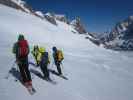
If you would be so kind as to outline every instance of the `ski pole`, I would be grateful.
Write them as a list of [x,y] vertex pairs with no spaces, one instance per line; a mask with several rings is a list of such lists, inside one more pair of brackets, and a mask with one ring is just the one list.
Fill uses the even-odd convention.
[[52,67],[53,69],[54,63],[54,62],[53,60]]
[[4,78],[8,79],[11,73],[10,74],[11,69],[15,66],[16,62],[16,60],[15,60],[12,65],[10,70],[8,72],[7,76]]

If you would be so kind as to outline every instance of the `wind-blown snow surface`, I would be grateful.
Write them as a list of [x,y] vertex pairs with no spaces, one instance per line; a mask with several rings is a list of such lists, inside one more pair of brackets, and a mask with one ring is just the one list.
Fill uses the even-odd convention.
[[[1,100],[132,100],[133,98],[133,53],[131,52],[124,53],[107,50],[96,46],[89,41],[84,39],[84,36],[80,35],[72,34],[72,28],[66,24],[58,21],[58,26],[55,26],[46,21],[19,11],[0,5],[0,47],[0,58],[1,56],[0,63],[0,96]],[[18,33],[24,33],[26,38],[31,46],[34,44],[38,44],[47,48],[47,49],[51,54],[51,48],[54,44],[58,47],[63,49],[65,55],[65,59],[63,63],[63,71],[65,75],[70,79],[68,80],[61,79],[57,76],[50,74],[51,78],[58,84],[52,84],[41,79],[32,73],[33,84],[37,92],[33,96],[29,95],[29,94],[25,88],[19,81],[15,82],[15,78],[10,74],[8,79],[4,79],[7,75],[13,64],[14,60],[14,56],[11,51],[13,43],[17,40]],[[52,64],[53,60],[51,58],[51,64],[48,68],[57,70]],[[41,71],[39,68],[35,68],[30,65],[30,69]],[[30,54],[29,60],[33,62],[33,58]]]

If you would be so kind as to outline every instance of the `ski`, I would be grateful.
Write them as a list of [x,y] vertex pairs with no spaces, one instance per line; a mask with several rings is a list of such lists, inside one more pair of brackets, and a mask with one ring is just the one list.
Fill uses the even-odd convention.
[[20,81],[21,84],[26,88],[30,95],[34,95],[32,94],[36,93],[36,91],[34,87],[33,88],[32,83],[26,83],[26,84],[22,82],[22,80],[15,79],[14,81],[16,82]]
[[34,87],[33,87],[31,83],[28,83],[24,84],[24,85],[30,94],[33,95],[35,92],[36,94],[36,91]]
[[63,79],[68,80],[68,78],[66,76],[62,75],[61,75],[55,71],[53,70],[49,70],[51,73],[57,76],[58,76]]
[[26,87],[29,93],[32,95],[37,92],[36,91],[32,86],[28,86],[30,87]]
[[59,75],[59,77],[64,78],[62,79],[68,80],[68,78],[67,77],[63,75]]
[[46,81],[47,82],[51,83],[52,84],[56,84],[56,83],[53,79],[44,77],[42,74],[37,71],[33,69],[30,69],[30,72],[34,74],[41,79]]
[[44,78],[42,79],[52,84],[57,84],[55,81],[50,78]]

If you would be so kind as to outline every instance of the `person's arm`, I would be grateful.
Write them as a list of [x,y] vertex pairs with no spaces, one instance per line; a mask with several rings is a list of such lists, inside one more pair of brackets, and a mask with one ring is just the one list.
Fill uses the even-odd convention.
[[15,64],[16,63],[18,63],[17,55],[18,49],[18,43],[16,43],[18,42],[14,43],[12,50],[13,54],[15,54],[16,58]]
[[16,54],[17,50],[17,43],[14,43],[12,50],[12,53],[15,54]]
[[55,60],[57,63],[58,59],[58,53],[56,51],[55,56]]

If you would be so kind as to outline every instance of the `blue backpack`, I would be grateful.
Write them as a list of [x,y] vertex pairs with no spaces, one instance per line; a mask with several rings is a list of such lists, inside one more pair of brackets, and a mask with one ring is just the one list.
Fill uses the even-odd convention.
[[42,52],[41,63],[41,64],[45,64],[45,65],[49,63],[49,57],[48,52],[44,52],[43,54]]

